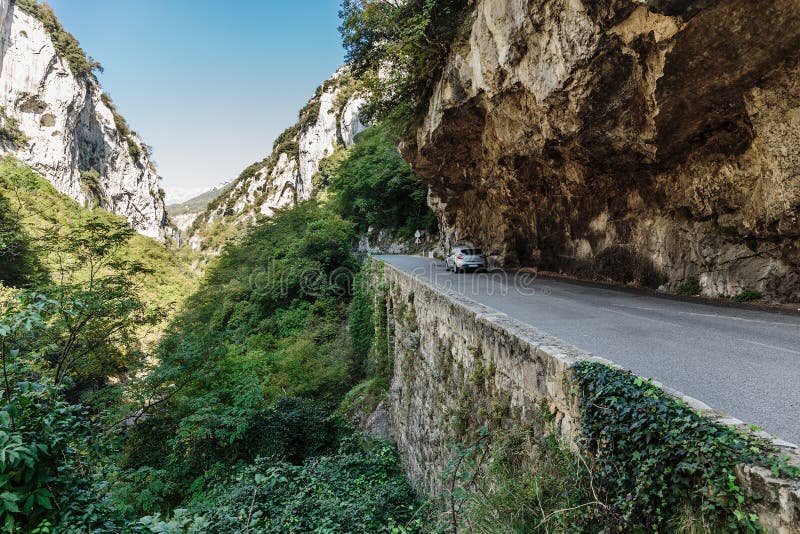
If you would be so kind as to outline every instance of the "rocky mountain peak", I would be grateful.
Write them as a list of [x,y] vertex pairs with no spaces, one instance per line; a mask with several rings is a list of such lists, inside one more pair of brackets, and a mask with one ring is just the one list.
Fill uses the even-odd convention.
[[[0,0],[0,148],[0,154],[14,156],[29,165],[46,178],[61,192],[88,206],[96,206],[126,217],[135,230],[150,237],[164,238],[167,221],[164,202],[155,167],[148,154],[149,149],[129,127],[91,74],[92,64],[72,37],[63,30],[49,9],[30,0]],[[61,39],[54,40],[53,32],[58,32]]]
[[318,188],[315,179],[319,172],[321,163],[339,148],[347,148],[354,143],[356,135],[366,128],[358,116],[365,100],[358,92],[347,68],[341,68],[318,88],[315,94],[300,111],[298,121],[278,136],[268,157],[247,167],[227,189],[208,206],[207,210],[195,219],[188,233],[192,248],[217,251],[223,242],[219,229],[236,229],[252,224],[258,215],[271,216],[278,210],[312,198]]

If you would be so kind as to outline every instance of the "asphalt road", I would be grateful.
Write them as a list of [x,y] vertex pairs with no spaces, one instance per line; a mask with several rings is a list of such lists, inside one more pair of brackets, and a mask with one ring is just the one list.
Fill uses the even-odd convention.
[[455,290],[470,298],[562,339],[592,354],[606,358],[640,375],[655,379],[733,417],[758,426],[774,436],[800,445],[800,316],[682,301],[543,278],[524,273],[491,274],[456,274],[445,271],[444,262],[415,256],[379,256],[381,260],[441,287]]

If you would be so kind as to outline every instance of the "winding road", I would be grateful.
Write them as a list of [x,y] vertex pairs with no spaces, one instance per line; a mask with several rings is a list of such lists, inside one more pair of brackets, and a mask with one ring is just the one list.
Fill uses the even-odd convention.
[[378,258],[433,285],[458,291],[465,296],[557,337],[595,355],[606,358],[640,375],[655,379],[733,417],[758,426],[774,436],[800,445],[800,316],[684,301],[539,277],[529,273],[486,273],[458,274],[447,272],[442,261],[415,256],[386,256]]

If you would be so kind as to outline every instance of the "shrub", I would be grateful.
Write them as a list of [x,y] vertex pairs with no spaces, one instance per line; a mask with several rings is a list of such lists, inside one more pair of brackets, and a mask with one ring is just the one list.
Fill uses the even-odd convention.
[[732,300],[739,302],[748,302],[754,300],[759,300],[763,298],[763,293],[759,291],[749,290],[745,290],[736,295],[732,297]]
[[88,203],[91,205],[96,205],[102,197],[101,180],[99,172],[94,169],[84,171],[80,171],[81,183],[82,189],[88,198]]
[[678,295],[689,296],[693,296],[701,294],[702,289],[697,278],[691,277],[684,282],[678,286],[676,292]]
[[356,439],[345,439],[335,455],[310,458],[299,466],[263,458],[243,470],[227,483],[215,484],[215,488],[201,501],[189,507],[209,522],[211,532],[240,532],[249,531],[263,533],[302,532],[390,532],[390,526],[410,521],[417,507],[415,496],[405,479],[394,447],[387,443],[361,443]]
[[29,298],[21,298],[20,307],[4,309],[0,322],[0,358],[2,362],[2,393],[0,401],[0,523],[7,532],[30,532],[58,525],[68,531],[77,531],[98,529],[110,531],[113,522],[117,527],[122,518],[109,507],[104,495],[106,489],[95,482],[103,479],[101,458],[97,454],[99,448],[92,443],[92,428],[86,411],[79,405],[71,405],[63,400],[62,391],[41,375],[49,375],[39,353],[19,350],[17,340],[32,335],[49,335],[42,311],[55,303],[42,295],[34,295]]
[[35,248],[28,235],[24,232],[4,195],[0,194],[0,281],[3,285],[18,287],[25,287],[35,283],[44,281],[46,277],[46,272],[35,252]]
[[272,157],[275,158],[275,163],[277,163],[277,159],[281,153],[286,153],[290,159],[297,159],[299,156],[299,146],[298,142],[300,129],[300,124],[299,122],[285,130],[277,137],[273,144],[273,150]]
[[25,147],[30,139],[19,129],[19,125],[16,119],[6,116],[5,111],[5,107],[0,106],[0,143],[9,143],[17,149],[21,149]]
[[365,117],[378,120],[391,117],[406,123],[420,116],[456,40],[465,33],[465,26],[468,21],[471,3],[466,0],[412,0],[404,2],[363,2],[359,0],[345,0],[340,8],[341,32],[347,60],[355,75],[369,91],[369,102],[364,111]]
[[304,131],[316,124],[319,116],[321,105],[320,96],[315,96],[299,111],[299,121],[298,123],[300,131]]
[[[156,353],[161,364],[140,384],[142,398],[166,398],[140,432],[133,432],[126,448],[129,470],[153,469],[166,471],[160,478],[171,484],[159,501],[166,508],[177,505],[195,483],[199,488],[220,469],[251,461],[259,455],[280,457],[290,462],[301,461],[309,454],[323,454],[319,439],[337,440],[340,419],[327,417],[351,386],[352,353],[344,319],[355,261],[351,253],[352,225],[312,201],[283,212],[251,229],[240,243],[229,243],[207,271],[205,282],[176,319],[170,336],[166,337]],[[166,462],[147,453],[148,448],[159,452],[167,441]],[[299,398],[291,408],[282,397]],[[150,478],[142,477],[141,484],[150,485]],[[153,442],[145,438],[153,430]],[[131,484],[139,484],[131,472]],[[281,436],[288,436],[284,445]]]

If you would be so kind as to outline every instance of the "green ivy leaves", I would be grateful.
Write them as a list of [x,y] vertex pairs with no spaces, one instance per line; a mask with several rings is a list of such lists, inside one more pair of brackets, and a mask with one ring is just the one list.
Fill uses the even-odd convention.
[[625,529],[661,531],[675,527],[681,513],[689,507],[699,512],[719,530],[735,532],[744,531],[757,532],[761,530],[757,517],[746,510],[750,498],[738,483],[733,469],[740,463],[754,463],[770,466],[774,474],[797,475],[796,470],[788,466],[769,442],[729,427],[714,423],[682,402],[671,397],[647,380],[627,372],[594,362],[582,362],[575,367],[575,378],[581,390],[580,406],[585,449],[594,459],[599,485],[620,516]]

